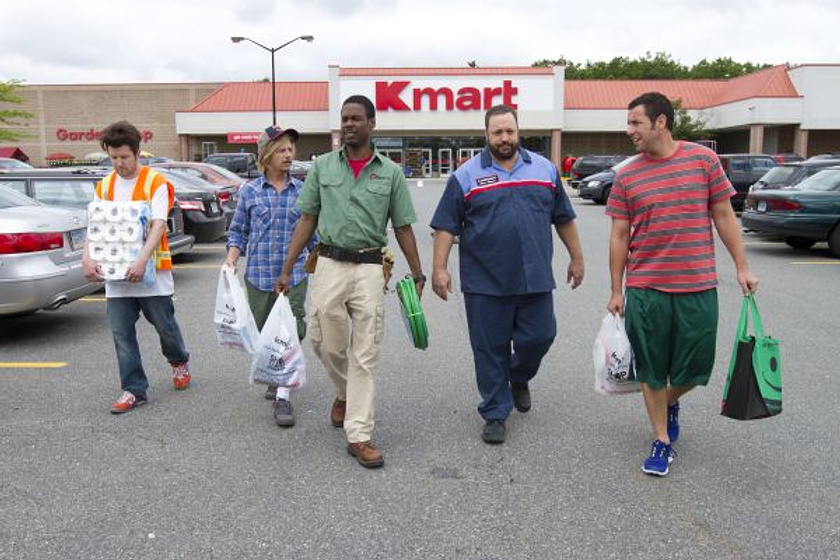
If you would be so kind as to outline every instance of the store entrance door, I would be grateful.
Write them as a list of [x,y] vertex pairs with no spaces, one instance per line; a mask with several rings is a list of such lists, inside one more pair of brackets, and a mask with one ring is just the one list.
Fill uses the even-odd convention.
[[452,171],[452,148],[444,148],[438,150],[438,169],[440,177],[448,177]]
[[393,161],[402,168],[403,166],[403,150],[399,149],[378,149],[381,153]]
[[485,148],[460,148],[458,151],[458,159],[456,163],[458,167],[459,166],[476,155],[481,152]]

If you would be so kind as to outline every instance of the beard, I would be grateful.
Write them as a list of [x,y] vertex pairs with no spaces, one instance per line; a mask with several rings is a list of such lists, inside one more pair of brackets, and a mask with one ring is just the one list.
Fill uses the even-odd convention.
[[507,161],[515,158],[519,151],[519,142],[514,143],[506,143],[499,146],[488,145],[489,150],[494,159],[498,161]]

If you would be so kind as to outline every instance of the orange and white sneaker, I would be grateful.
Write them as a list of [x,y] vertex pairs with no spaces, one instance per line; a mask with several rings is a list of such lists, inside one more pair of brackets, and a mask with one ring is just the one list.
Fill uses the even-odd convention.
[[111,411],[112,414],[122,414],[130,411],[133,409],[146,403],[147,401],[146,397],[142,396],[137,396],[128,391],[124,391],[122,395],[112,404]]
[[173,385],[175,390],[183,390],[189,388],[191,381],[191,377],[189,371],[189,362],[185,362],[172,368],[173,372]]

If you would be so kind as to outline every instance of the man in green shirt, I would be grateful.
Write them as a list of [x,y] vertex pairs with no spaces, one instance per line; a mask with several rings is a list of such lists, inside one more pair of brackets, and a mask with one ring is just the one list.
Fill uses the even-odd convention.
[[371,143],[371,134],[375,126],[375,108],[368,97],[355,94],[344,101],[341,112],[342,149],[317,157],[296,204],[303,213],[296,227],[277,286],[284,293],[290,288],[290,274],[296,259],[316,230],[321,241],[316,268],[310,280],[310,337],[315,351],[334,383],[337,395],[330,414],[332,424],[345,430],[348,442],[347,451],[366,468],[382,467],[384,459],[371,440],[374,424],[374,380],[378,371],[383,327],[385,278],[383,268],[383,250],[387,244],[387,225],[390,218],[396,239],[407,261],[420,295],[425,283],[412,226],[416,216],[403,173],[397,165],[374,148]]

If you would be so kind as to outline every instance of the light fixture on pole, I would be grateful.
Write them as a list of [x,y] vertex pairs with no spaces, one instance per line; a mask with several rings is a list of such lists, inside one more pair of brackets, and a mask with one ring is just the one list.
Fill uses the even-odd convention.
[[243,41],[248,41],[271,53],[271,82],[272,104],[272,124],[276,126],[276,102],[275,79],[275,53],[285,47],[298,40],[303,40],[307,42],[312,42],[315,36],[309,35],[303,35],[294,38],[274,48],[268,47],[247,37],[238,36],[234,36],[230,38],[233,43],[239,43]]

